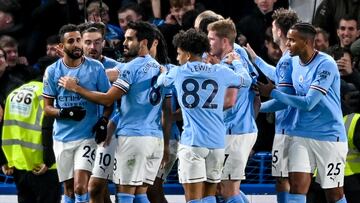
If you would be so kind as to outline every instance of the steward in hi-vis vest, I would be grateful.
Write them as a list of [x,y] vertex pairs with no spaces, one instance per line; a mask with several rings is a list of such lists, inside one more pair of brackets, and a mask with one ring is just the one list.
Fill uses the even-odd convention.
[[32,81],[19,87],[11,92],[7,97],[5,105],[2,134],[1,138],[2,144],[1,148],[5,156],[6,160],[1,160],[1,168],[5,175],[12,175],[17,188],[18,202],[22,203],[29,202],[39,203],[48,202],[60,203],[61,199],[61,185],[59,182],[55,162],[55,158],[52,146],[53,142],[52,134],[54,118],[44,116],[44,102],[42,96],[43,82]]

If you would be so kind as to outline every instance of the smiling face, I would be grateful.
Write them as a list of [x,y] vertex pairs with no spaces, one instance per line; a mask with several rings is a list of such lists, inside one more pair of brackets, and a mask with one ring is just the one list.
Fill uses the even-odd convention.
[[73,32],[68,32],[64,34],[64,41],[60,45],[63,49],[64,53],[70,58],[74,60],[81,58],[83,54],[83,52],[81,40],[81,36],[79,31],[75,31]]
[[343,20],[340,20],[339,26],[337,30],[337,35],[338,35],[341,47],[343,47],[351,45],[352,41],[353,43],[359,35],[359,31],[357,28],[357,22],[354,20],[347,20],[341,19]]

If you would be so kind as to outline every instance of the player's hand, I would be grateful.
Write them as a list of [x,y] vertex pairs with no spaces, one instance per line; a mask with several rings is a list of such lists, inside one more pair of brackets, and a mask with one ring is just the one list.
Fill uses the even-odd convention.
[[33,167],[32,173],[35,175],[41,175],[47,172],[48,168],[44,163],[43,163],[39,165],[34,168]]
[[267,78],[268,83],[266,84],[263,83],[259,81],[257,83],[257,88],[259,89],[260,95],[266,97],[270,97],[270,95],[273,89],[275,89],[275,86],[270,79]]
[[160,67],[160,73],[166,73],[167,72],[167,68],[164,66],[160,65],[159,69]]
[[228,53],[225,57],[226,59],[226,63],[228,64],[230,64],[235,60],[240,60],[240,56],[234,52],[232,52]]
[[67,90],[71,91],[76,92],[76,88],[78,85],[78,80],[76,78],[69,76],[64,76],[60,78],[58,82],[58,85],[66,89]]
[[207,53],[207,56],[204,62],[207,63],[214,64],[218,64],[220,63],[220,59],[219,59],[214,55],[210,54],[212,53]]
[[110,82],[115,82],[117,79],[120,73],[119,72],[116,68],[112,68],[110,69],[106,69],[105,71],[108,78]]
[[254,62],[257,56],[255,52],[252,48],[248,42],[246,45],[246,47],[244,47],[245,49],[249,54],[251,58],[252,62]]
[[59,112],[59,117],[62,118],[67,119],[71,119],[76,121],[80,121],[81,120],[85,117],[86,113],[86,111],[83,107],[79,106],[72,106],[74,107],[65,108],[61,108]]
[[14,167],[10,167],[6,164],[5,163],[2,167],[2,170],[4,174],[9,176],[13,174],[14,172]]
[[104,141],[107,137],[107,125],[109,121],[108,118],[104,117],[101,117],[93,127],[92,132],[95,133],[95,140],[97,144],[99,144]]
[[166,165],[170,160],[170,151],[169,146],[165,146],[164,149],[163,156],[160,167],[161,169],[165,167]]
[[64,57],[64,51],[59,47],[61,46],[57,45],[55,47],[56,51],[56,55],[60,58]]
[[261,104],[260,93],[258,87],[255,85],[251,85],[251,89],[255,94],[253,105],[254,109],[254,114],[256,119],[258,115],[260,110]]

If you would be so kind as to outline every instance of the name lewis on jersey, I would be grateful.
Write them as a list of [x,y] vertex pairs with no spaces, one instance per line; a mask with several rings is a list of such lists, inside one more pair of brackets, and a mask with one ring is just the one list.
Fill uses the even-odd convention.
[[206,72],[211,72],[212,67],[210,66],[208,66],[203,64],[200,64],[196,65],[190,68],[191,72],[201,72],[199,71]]

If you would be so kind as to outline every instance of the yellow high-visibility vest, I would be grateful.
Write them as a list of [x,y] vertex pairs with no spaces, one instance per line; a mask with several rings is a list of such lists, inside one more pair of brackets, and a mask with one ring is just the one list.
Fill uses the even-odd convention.
[[353,143],[353,138],[355,130],[356,124],[360,117],[360,113],[353,113],[348,115],[344,116],[344,122],[348,139],[348,153],[346,158],[345,171],[345,176],[349,176],[358,173],[360,173],[360,153],[359,151]]
[[[41,126],[44,115],[44,102],[42,96],[43,83],[34,81],[23,85],[20,87],[12,91],[7,98],[4,113],[2,144],[3,150],[8,162],[8,166],[17,168],[19,170],[23,170],[32,171],[37,166],[43,162],[43,151]],[[50,168],[52,169],[56,168],[55,164]]]

